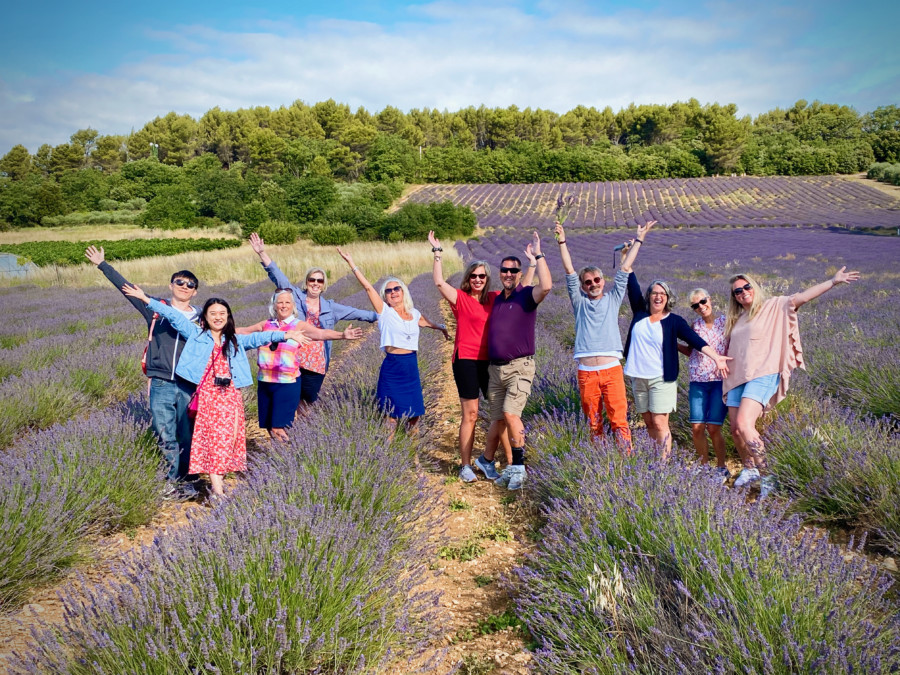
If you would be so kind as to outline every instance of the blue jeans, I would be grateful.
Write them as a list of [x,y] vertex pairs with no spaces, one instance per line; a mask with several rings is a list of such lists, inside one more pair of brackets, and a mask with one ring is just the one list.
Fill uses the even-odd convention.
[[723,400],[722,391],[722,380],[708,382],[690,382],[689,389],[690,417],[689,421],[693,424],[704,424],[722,425],[727,414],[727,408]]
[[151,379],[149,400],[153,429],[160,441],[168,468],[168,479],[174,481],[184,480],[188,473],[193,424],[187,413],[187,408],[195,387],[192,383],[180,379],[173,381],[155,377]]

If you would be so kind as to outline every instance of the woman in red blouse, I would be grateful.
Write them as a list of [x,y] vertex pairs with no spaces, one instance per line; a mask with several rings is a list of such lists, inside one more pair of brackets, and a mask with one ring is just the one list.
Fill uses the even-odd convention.
[[[464,271],[459,290],[444,281],[441,261],[443,249],[433,231],[428,234],[434,255],[433,272],[434,282],[441,294],[449,303],[457,324],[452,360],[452,369],[460,400],[462,412],[459,430],[459,443],[461,459],[460,479],[466,482],[474,482],[476,477],[471,465],[471,461],[475,430],[479,408],[479,392],[487,399],[488,377],[487,323],[498,291],[489,291],[491,280],[489,263],[480,259],[469,263]],[[522,280],[522,285],[530,285],[537,264],[533,256],[529,256],[530,266]],[[501,439],[508,463],[512,462],[511,445],[505,434]]]

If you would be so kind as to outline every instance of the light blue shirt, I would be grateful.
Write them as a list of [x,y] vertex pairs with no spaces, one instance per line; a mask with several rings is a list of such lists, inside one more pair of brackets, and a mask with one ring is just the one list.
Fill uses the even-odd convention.
[[575,318],[575,335],[574,354],[575,358],[596,355],[616,356],[621,359],[623,348],[618,323],[619,310],[627,289],[628,274],[620,269],[615,275],[613,287],[607,290],[599,300],[592,300],[582,291],[578,273],[565,274],[567,288]]
[[[182,312],[152,298],[148,304],[151,309],[168,319],[174,328],[187,340],[181,352],[175,371],[178,376],[195,384],[199,385],[208,364],[215,345],[214,340],[208,330],[204,330],[186,318]],[[285,333],[281,331],[263,331],[244,335],[236,335],[238,346],[237,353],[228,357],[233,384],[237,388],[247,387],[254,383],[245,350],[285,341]]]

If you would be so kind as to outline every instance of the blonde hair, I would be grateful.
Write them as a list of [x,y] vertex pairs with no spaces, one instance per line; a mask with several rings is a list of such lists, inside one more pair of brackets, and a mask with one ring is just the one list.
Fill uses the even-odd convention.
[[327,275],[324,269],[320,267],[310,267],[305,273],[302,287],[303,291],[307,291],[307,281],[311,274],[315,272],[321,272],[324,282],[321,286],[321,291],[323,294],[327,287],[328,283]]
[[709,291],[701,286],[690,291],[688,295],[688,301],[690,302],[697,296],[711,298]]
[[276,305],[278,297],[284,294],[288,294],[291,298],[293,306],[292,316],[295,318],[299,318],[293,291],[290,289],[280,289],[275,291],[268,306],[269,315],[272,320],[277,320],[277,309]]
[[379,292],[379,294],[384,301],[385,299],[385,290],[391,282],[395,282],[401,286],[403,290],[403,307],[407,312],[411,312],[414,308],[413,302],[407,286],[403,281],[395,277],[388,277],[381,285]]
[[483,267],[486,275],[485,283],[478,299],[480,304],[485,304],[488,302],[491,282],[491,269],[487,261],[481,260],[475,260],[468,264],[463,273],[462,280],[460,284],[460,290],[468,295],[472,290],[470,276],[478,267]]
[[[767,298],[765,292],[754,278],[746,274],[739,274],[732,276],[729,280],[729,289],[728,293],[729,297],[726,319],[725,333],[726,337],[730,337],[733,328],[739,318],[747,311],[749,320],[753,319]],[[745,310],[743,306],[738,302],[732,290],[734,283],[740,279],[750,284],[754,292],[754,296],[749,311]]]

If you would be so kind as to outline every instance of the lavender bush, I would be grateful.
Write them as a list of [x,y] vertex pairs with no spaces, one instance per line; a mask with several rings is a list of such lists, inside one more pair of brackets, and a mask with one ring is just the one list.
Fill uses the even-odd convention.
[[792,500],[790,508],[812,520],[864,527],[875,535],[878,541],[896,555],[900,555],[900,435],[890,423],[860,416],[826,401],[810,407],[804,414],[781,416],[766,428],[766,442],[776,476],[784,493]]
[[900,624],[883,597],[891,582],[861,560],[845,563],[840,551],[818,535],[803,530],[799,519],[786,517],[780,506],[747,505],[741,492],[724,489],[676,462],[660,463],[644,435],[637,435],[635,455],[625,458],[612,444],[570,443],[576,422],[558,415],[537,421],[544,451],[533,475],[537,493],[547,497],[540,548],[516,573],[519,588],[518,613],[542,645],[535,657],[539,672],[557,673],[644,672],[889,672],[900,667]]
[[31,435],[0,455],[0,471],[4,478],[0,488],[0,528],[4,533],[0,546],[0,607],[7,608],[17,603],[32,585],[48,582],[82,555],[85,535],[136,526],[147,522],[159,507],[163,474],[156,440],[149,431],[149,414],[144,404],[131,401],[126,404]]

